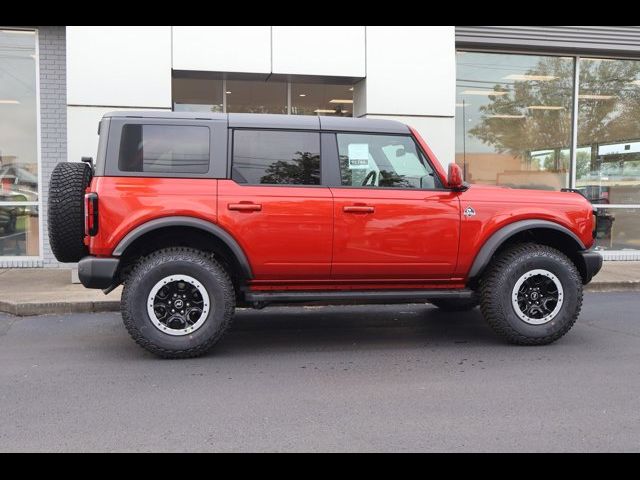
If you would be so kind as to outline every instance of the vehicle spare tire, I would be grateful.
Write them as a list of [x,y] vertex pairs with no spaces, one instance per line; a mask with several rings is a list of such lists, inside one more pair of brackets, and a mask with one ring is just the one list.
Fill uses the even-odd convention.
[[92,179],[92,170],[86,163],[72,162],[62,162],[57,164],[52,173],[49,188],[48,219],[48,229],[50,245],[53,253],[57,260],[61,262],[76,262],[88,254],[88,250],[84,243],[84,198],[85,192]]

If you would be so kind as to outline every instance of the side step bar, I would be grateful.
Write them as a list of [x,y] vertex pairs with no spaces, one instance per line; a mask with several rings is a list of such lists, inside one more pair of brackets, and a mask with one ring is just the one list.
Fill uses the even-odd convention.
[[273,291],[245,292],[245,300],[259,308],[272,303],[306,303],[319,302],[327,304],[338,303],[361,303],[365,304],[376,303],[402,303],[425,302],[437,299],[468,299],[476,295],[474,291],[466,289],[459,289],[455,290],[419,290],[349,291]]

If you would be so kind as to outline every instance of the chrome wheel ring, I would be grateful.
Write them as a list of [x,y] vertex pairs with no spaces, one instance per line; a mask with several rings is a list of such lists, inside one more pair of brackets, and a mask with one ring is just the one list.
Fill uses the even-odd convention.
[[169,335],[180,336],[191,334],[201,327],[205,322],[211,307],[210,298],[202,283],[190,276],[184,275],[170,275],[157,282],[151,290],[147,300],[147,310],[150,320],[157,329]]
[[534,269],[522,275],[515,284],[511,294],[511,301],[513,309],[521,320],[530,325],[541,325],[550,322],[558,315],[564,302],[564,293],[561,282],[555,274],[543,269]]

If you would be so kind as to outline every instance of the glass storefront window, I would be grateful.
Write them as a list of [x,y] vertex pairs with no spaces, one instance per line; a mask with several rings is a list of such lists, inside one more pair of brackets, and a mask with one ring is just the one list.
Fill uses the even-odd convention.
[[223,112],[223,81],[218,79],[179,77],[174,76],[172,80],[172,85],[173,107],[174,111]]
[[262,113],[287,114],[287,82],[268,81],[226,80],[226,98],[227,112],[246,113]]
[[574,67],[574,59],[566,57],[469,52],[457,52],[456,115],[456,162],[462,167],[466,181],[471,183],[554,190],[569,186],[569,175]]
[[640,61],[581,58],[580,63],[578,107],[578,146],[576,158],[576,186],[580,189],[596,204],[640,204]]
[[39,256],[38,186],[37,102],[36,63],[36,31],[18,30],[0,30],[0,256]]
[[611,250],[640,250],[640,209],[624,208],[598,208],[598,224],[596,240],[596,245],[598,249]]
[[353,116],[353,87],[349,85],[317,84],[304,83],[291,83],[291,113],[295,115],[347,116]]

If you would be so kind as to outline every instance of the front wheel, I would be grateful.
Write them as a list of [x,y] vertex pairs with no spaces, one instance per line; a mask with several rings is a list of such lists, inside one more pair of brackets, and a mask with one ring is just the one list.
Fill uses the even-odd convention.
[[140,346],[161,357],[168,358],[185,358],[198,356],[205,353],[219,341],[230,325],[235,310],[235,293],[232,282],[224,268],[207,253],[188,248],[177,247],[160,250],[143,259],[133,270],[126,280],[122,296],[121,307],[124,323],[131,336]]
[[522,345],[542,345],[554,342],[569,331],[578,317],[581,309],[583,295],[581,278],[573,262],[561,252],[551,247],[535,244],[522,244],[511,247],[500,254],[489,267],[480,284],[480,305],[484,318],[499,335],[512,343]]

